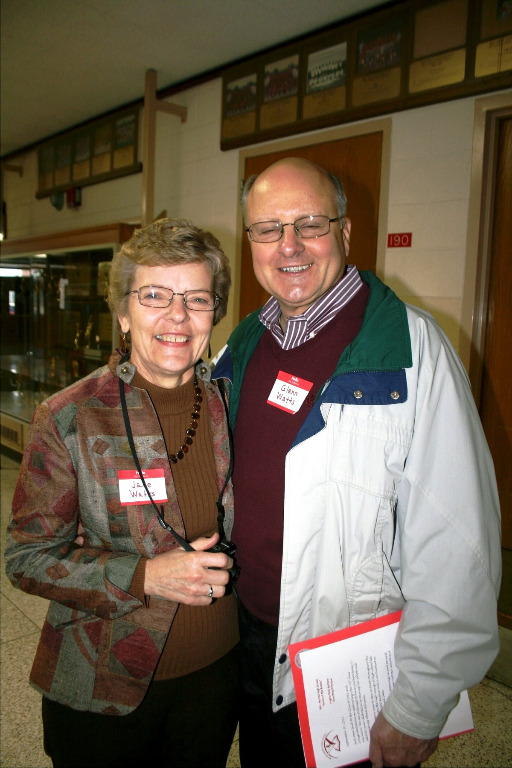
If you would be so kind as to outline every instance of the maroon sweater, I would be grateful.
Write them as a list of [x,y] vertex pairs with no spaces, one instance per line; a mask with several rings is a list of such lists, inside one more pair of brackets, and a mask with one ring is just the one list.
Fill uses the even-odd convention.
[[[242,568],[237,590],[241,601],[252,614],[261,620],[274,625],[278,625],[283,532],[284,468],[286,455],[297,433],[308,414],[321,387],[333,372],[340,355],[360,330],[368,297],[368,289],[365,285],[354,297],[316,336],[297,347],[286,351],[281,348],[268,330],[263,335],[248,365],[244,378],[234,434],[234,466],[235,520],[232,537],[237,546],[237,563]],[[266,402],[280,370],[313,383],[310,393],[297,413],[290,414]]]

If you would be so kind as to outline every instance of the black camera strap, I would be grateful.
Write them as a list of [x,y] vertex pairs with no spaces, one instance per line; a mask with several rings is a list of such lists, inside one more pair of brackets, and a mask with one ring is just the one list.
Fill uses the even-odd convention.
[[[159,510],[148,489],[140,464],[137,454],[133,438],[126,402],[124,381],[119,376],[119,387],[120,399],[125,428],[131,452],[135,465],[147,495],[157,514],[158,520],[162,527],[171,533],[179,544],[187,551],[195,551],[190,543],[179,534],[164,519],[164,513],[162,504]],[[230,461],[227,476],[216,503],[217,507],[217,519],[219,536],[221,541],[225,540],[224,524],[225,512],[222,502],[223,495],[232,474],[233,466],[233,445],[226,400],[223,386],[218,386],[226,413],[229,442]],[[120,365],[129,359],[129,352],[120,360]]]
[[233,469],[233,457],[234,453],[233,448],[233,438],[229,419],[229,415],[225,392],[224,385],[224,381],[218,378],[217,383],[225,411],[228,434],[229,446],[229,465],[224,484],[220,492],[217,502],[216,501],[218,515],[217,519],[218,523],[218,528],[221,542],[225,539],[224,525],[225,511],[222,501],[225,490],[232,475]]

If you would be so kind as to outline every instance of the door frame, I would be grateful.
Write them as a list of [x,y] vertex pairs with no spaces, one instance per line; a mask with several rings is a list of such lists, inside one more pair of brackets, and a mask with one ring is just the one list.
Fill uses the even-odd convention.
[[474,397],[478,407],[480,402],[483,359],[487,322],[489,279],[491,260],[493,221],[494,191],[496,182],[496,164],[499,121],[504,117],[512,116],[512,91],[475,100],[472,162],[467,233],[466,260],[461,317],[459,353],[469,375]]
[[[506,93],[480,99],[475,102],[475,112],[467,238],[467,257],[461,321],[460,352],[469,374],[474,397],[479,411],[482,406],[482,386],[485,345],[488,327],[489,296],[494,226],[494,216],[500,127],[503,119],[512,119],[512,90]],[[501,609],[498,602],[498,621],[501,627],[512,629],[512,617]],[[502,549],[503,553],[507,552],[507,558],[503,560],[503,577],[508,579],[510,571],[510,550]]]
[[232,296],[233,303],[232,310],[234,319],[239,317],[240,304],[242,251],[242,239],[245,235],[245,229],[240,202],[244,176],[245,161],[249,157],[275,152],[286,151],[296,148],[378,132],[382,132],[381,177],[379,199],[376,274],[383,280],[387,242],[388,210],[391,154],[391,135],[392,121],[390,117],[352,125],[352,124],[257,145],[241,149],[238,156],[238,197],[236,235],[236,260],[232,274],[233,281]]

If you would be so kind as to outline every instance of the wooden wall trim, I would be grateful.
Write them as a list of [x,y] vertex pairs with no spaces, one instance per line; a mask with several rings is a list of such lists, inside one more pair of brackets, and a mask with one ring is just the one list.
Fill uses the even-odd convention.
[[18,255],[76,248],[83,248],[125,242],[131,235],[136,225],[122,222],[121,223],[107,224],[95,227],[45,234],[32,237],[13,239],[7,239],[2,242],[2,258]]

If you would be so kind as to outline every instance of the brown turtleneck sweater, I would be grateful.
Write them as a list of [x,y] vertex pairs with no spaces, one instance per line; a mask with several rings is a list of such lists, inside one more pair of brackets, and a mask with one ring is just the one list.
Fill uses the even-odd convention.
[[[179,605],[153,679],[161,680],[179,677],[202,668],[218,660],[233,648],[238,641],[237,609],[234,596],[230,595],[213,601],[209,606],[197,606]],[[193,442],[183,460],[171,465],[172,473],[178,500],[185,526],[187,540],[191,541],[200,536],[209,536],[217,530],[217,507],[218,491],[210,425],[207,415],[206,397],[204,391],[201,415]],[[194,398],[194,379],[177,388],[169,389],[156,386],[136,373],[131,385],[147,390],[160,421],[168,453],[175,453],[183,442],[190,420]],[[144,578],[146,558],[141,558],[133,578],[130,592],[139,599],[144,600]]]

